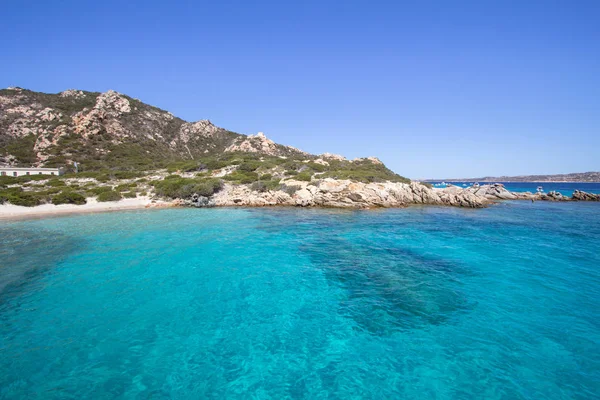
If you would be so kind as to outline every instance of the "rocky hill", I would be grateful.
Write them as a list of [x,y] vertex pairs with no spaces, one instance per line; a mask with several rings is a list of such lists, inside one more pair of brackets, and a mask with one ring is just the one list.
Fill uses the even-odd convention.
[[187,122],[161,109],[145,104],[138,100],[111,90],[103,93],[69,90],[56,94],[46,94],[18,88],[0,89],[0,165],[35,166],[67,166],[77,161],[91,171],[106,168],[149,169],[162,166],[169,161],[189,160],[231,152],[257,153],[274,156],[312,157],[295,148],[274,143],[262,134],[246,136],[216,126],[207,120]]

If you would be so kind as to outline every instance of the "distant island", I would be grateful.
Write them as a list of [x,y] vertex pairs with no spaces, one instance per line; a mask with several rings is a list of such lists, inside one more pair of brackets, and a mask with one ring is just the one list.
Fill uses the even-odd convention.
[[583,172],[579,173],[558,174],[550,175],[531,175],[509,176],[489,177],[471,178],[455,179],[457,178],[441,179],[427,179],[428,182],[442,181],[449,182],[600,182],[600,172]]

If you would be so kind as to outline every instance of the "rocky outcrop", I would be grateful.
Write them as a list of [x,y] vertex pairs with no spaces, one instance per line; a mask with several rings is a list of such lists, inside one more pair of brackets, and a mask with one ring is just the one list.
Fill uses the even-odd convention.
[[348,161],[347,160],[344,156],[336,154],[328,153],[324,153],[320,155],[319,154],[319,158],[326,160],[344,161]]
[[259,132],[255,135],[242,136],[235,140],[230,146],[225,149],[226,152],[240,152],[259,153],[274,156],[286,156],[292,154],[301,154],[306,155],[308,154],[294,147],[280,145],[265,136],[264,132]]
[[[353,182],[349,180],[335,180],[330,178],[309,182],[311,183],[289,180],[285,182],[286,190],[274,190],[262,192],[254,191],[247,185],[227,185],[213,197],[214,205],[219,206],[273,206],[277,205],[311,207],[360,208],[389,207],[403,207],[413,204],[445,205],[461,207],[480,208],[493,202],[484,196],[479,196],[462,188],[433,189],[416,182],[410,184],[389,182],[381,183],[369,183]],[[292,192],[288,188],[296,188]]]
[[572,195],[572,199],[578,201],[600,201],[600,194],[593,194],[578,190],[575,190]]
[[539,199],[539,200],[552,201],[569,201],[572,199],[566,196],[565,196],[559,192],[555,191],[551,191],[547,193],[542,193],[538,195]]
[[[473,186],[469,187],[463,190],[468,191],[478,196],[482,196],[491,199],[514,200],[518,198],[516,194],[509,191],[505,189],[504,185],[500,184],[490,184],[492,185]],[[449,186],[452,187],[457,187],[455,186]]]
[[[430,188],[418,182],[404,183],[363,183],[346,180],[328,179],[314,180],[310,183],[290,180],[285,182],[285,190],[274,190],[262,192],[254,191],[247,185],[227,185],[210,200],[195,201],[195,206],[289,206],[350,208],[403,207],[411,205],[437,205],[472,208],[482,208],[498,201],[506,200],[585,201],[600,201],[600,195],[576,191],[571,199],[557,192],[543,194],[526,192],[522,193],[510,192],[501,184],[483,185],[479,187],[462,188],[455,186],[449,186],[445,188]],[[296,188],[291,193],[289,188]]]

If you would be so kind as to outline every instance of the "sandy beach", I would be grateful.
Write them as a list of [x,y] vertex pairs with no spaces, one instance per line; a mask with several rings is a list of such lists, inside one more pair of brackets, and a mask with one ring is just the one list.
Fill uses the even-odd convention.
[[0,220],[11,220],[49,217],[73,214],[118,211],[151,208],[159,208],[175,206],[172,202],[157,201],[146,197],[141,197],[132,199],[123,199],[118,201],[108,202],[99,202],[94,198],[88,198],[85,205],[64,204],[60,205],[46,204],[34,207],[26,207],[9,204],[0,205]]

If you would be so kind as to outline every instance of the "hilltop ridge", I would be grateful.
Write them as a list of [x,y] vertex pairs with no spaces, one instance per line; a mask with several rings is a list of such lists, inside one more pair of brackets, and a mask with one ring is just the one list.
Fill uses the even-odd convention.
[[209,120],[187,122],[168,112],[112,90],[102,93],[70,89],[56,94],[41,93],[19,88],[0,89],[0,163],[7,165],[63,166],[71,164],[75,161],[86,164],[94,169],[106,166],[151,166],[160,160],[180,160],[237,151],[260,153],[275,156],[309,156],[301,150],[275,143],[262,134],[246,136],[216,126]]

